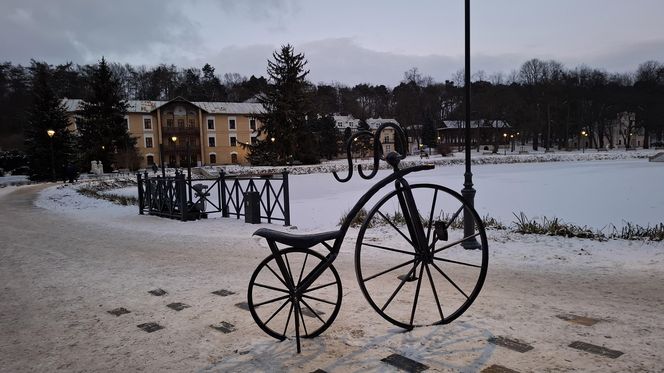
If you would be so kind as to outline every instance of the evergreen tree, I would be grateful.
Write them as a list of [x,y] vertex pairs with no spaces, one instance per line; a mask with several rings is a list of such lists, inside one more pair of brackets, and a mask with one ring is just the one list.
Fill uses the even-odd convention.
[[259,99],[266,111],[259,117],[263,125],[259,132],[264,135],[261,146],[255,146],[250,149],[250,159],[262,158],[253,153],[266,150],[275,153],[277,157],[276,162],[283,164],[293,159],[306,163],[316,163],[318,160],[315,142],[311,132],[311,127],[307,124],[306,115],[309,104],[306,90],[307,84],[305,79],[309,71],[305,70],[306,62],[303,54],[295,54],[294,49],[291,45],[281,46],[280,52],[273,52],[273,61],[268,61],[267,72],[271,81],[265,93]]
[[[104,58],[103,57],[98,66],[94,68],[90,77],[90,96],[84,100],[80,119],[77,124],[80,135],[79,142],[82,152],[82,162],[85,167],[89,167],[91,160],[102,161],[105,172],[112,171],[112,166],[131,168],[130,159],[135,158],[136,151],[135,147],[136,139],[130,136],[124,117],[127,111],[127,103],[121,99],[121,88],[119,82],[112,74]],[[116,164],[119,158],[123,158],[123,164]]]
[[337,155],[339,138],[338,132],[336,128],[334,118],[330,114],[317,119],[317,132],[319,136],[319,150],[320,156],[328,159],[331,159]]
[[[60,99],[56,96],[52,86],[53,70],[45,63],[32,61],[31,71],[32,75],[32,103],[28,112],[28,118],[25,130],[25,143],[31,180],[48,180],[54,177],[58,179],[62,178],[65,167],[68,163],[74,161],[74,149],[75,143],[73,134],[68,130],[68,118],[66,110]],[[54,131],[52,137],[47,134],[50,130]]]

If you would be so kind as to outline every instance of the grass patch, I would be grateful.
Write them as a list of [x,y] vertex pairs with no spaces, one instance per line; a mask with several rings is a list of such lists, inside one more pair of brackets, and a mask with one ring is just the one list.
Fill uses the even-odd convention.
[[526,234],[540,234],[554,236],[573,237],[594,239],[601,240],[605,240],[606,236],[601,231],[594,231],[585,226],[581,227],[573,224],[563,222],[561,219],[544,217],[540,219],[530,219],[522,212],[518,215],[513,213],[516,219],[513,223],[514,227],[513,231],[517,233]]
[[105,200],[123,206],[138,205],[138,198],[131,196],[127,196],[110,193],[101,193],[107,190],[123,188],[136,185],[136,181],[132,179],[116,179],[114,180],[103,180],[83,186],[77,189],[78,193],[91,198]]
[[645,227],[627,222],[625,226],[619,231],[613,226],[613,231],[609,236],[610,238],[632,240],[639,240],[664,241],[664,222],[653,226],[649,225]]

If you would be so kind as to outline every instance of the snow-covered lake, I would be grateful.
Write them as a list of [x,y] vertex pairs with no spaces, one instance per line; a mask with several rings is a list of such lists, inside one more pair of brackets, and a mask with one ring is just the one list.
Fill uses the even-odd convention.
[[[633,160],[486,165],[477,165],[472,168],[474,185],[477,192],[475,205],[480,215],[489,215],[500,220],[506,225],[515,220],[513,213],[523,212],[530,218],[545,216],[549,218],[558,217],[569,223],[601,229],[610,224],[620,227],[626,222],[644,225],[661,223],[664,219],[664,164],[638,159]],[[322,229],[333,229],[344,212],[348,211],[362,194],[382,176],[390,171],[381,171],[376,179],[366,181],[355,175],[350,182],[342,184],[335,181],[331,174],[292,175],[290,186],[292,224],[301,228]],[[463,188],[464,166],[438,166],[434,170],[410,174],[410,183],[423,182],[438,183],[459,191]]]

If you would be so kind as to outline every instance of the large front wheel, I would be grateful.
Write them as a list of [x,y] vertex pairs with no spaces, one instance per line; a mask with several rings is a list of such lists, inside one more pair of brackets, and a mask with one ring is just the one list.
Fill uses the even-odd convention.
[[[483,223],[475,210],[466,203],[461,195],[445,187],[433,184],[416,184],[409,187],[396,189],[385,196],[371,209],[358,234],[355,255],[355,268],[360,287],[365,297],[374,309],[384,318],[395,325],[408,329],[417,326],[448,323],[461,315],[472,303],[479,293],[485,279],[488,263],[488,245]],[[414,202],[416,209],[408,211],[406,199]],[[408,196],[412,192],[412,201]]]

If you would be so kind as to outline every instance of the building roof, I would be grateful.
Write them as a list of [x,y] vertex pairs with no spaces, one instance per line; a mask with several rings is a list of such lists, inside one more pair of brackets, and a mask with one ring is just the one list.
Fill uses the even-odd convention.
[[381,125],[385,123],[393,123],[397,125],[401,125],[394,119],[388,118],[382,118],[378,117],[380,118],[372,118],[366,119],[366,122],[369,127],[369,128],[374,130],[378,128]]
[[[204,111],[211,114],[262,114],[264,109],[262,104],[245,102],[241,103],[235,102],[189,102]],[[149,113],[166,104],[175,100],[168,101],[146,100],[127,100],[127,113]],[[83,99],[63,99],[62,101],[68,112],[73,112],[82,110]]]
[[[483,128],[511,128],[511,126],[506,122],[502,120],[494,120],[483,119],[479,120],[472,120],[470,123],[472,128],[477,128],[480,126]],[[444,120],[443,123],[442,130],[461,129],[465,128],[465,121],[457,120]]]

